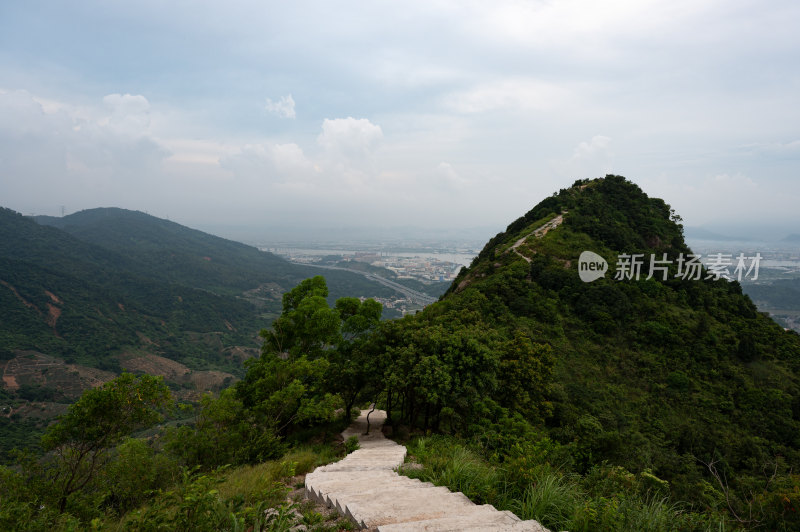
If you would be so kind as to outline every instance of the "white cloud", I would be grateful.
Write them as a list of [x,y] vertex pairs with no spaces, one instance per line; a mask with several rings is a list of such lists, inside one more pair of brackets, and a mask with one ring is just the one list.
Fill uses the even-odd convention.
[[581,142],[575,149],[573,153],[573,160],[588,160],[603,159],[610,156],[608,150],[611,140],[609,137],[601,135],[596,135],[588,142]]
[[460,175],[450,163],[446,162],[442,162],[437,166],[436,175],[438,184],[453,191],[462,191],[464,187],[468,184],[467,180]]
[[150,105],[148,101],[143,95],[119,94],[109,94],[102,99],[104,104],[110,111],[110,115],[99,121],[100,125],[107,126],[120,134],[136,137],[148,134],[150,125]]
[[90,202],[88,206],[96,206],[95,194],[103,192],[127,199],[146,194],[147,183],[158,181],[161,163],[170,153],[149,133],[148,102],[143,96],[110,95],[103,99],[106,109],[98,105],[88,111],[50,99],[45,106],[33,95],[25,91],[0,93],[0,173],[3,177],[0,187],[0,197],[15,197],[27,204],[70,202]]
[[282,97],[276,102],[269,98],[266,101],[265,109],[269,112],[283,118],[289,118],[293,119],[296,118],[295,106],[295,102],[291,94]]
[[103,98],[103,103],[112,110],[114,116],[125,116],[142,114],[146,114],[150,110],[150,105],[147,99],[142,95],[136,95],[115,93],[107,95]]
[[750,178],[740,173],[732,174],[725,173],[715,175],[706,181],[706,186],[717,191],[722,188],[727,189],[739,189],[751,191],[757,187],[756,183]]
[[243,146],[239,152],[219,159],[221,166],[232,171],[238,176],[243,177],[248,180],[254,180],[261,183],[271,183],[308,181],[316,170],[313,163],[307,159],[301,148],[297,144],[291,143],[284,144],[264,143],[262,144],[248,144]]
[[219,158],[221,167],[233,173],[237,182],[272,187],[273,191],[313,193],[313,197],[322,197],[327,194],[356,193],[362,195],[380,180],[380,174],[373,156],[375,149],[383,138],[381,128],[366,119],[324,119],[317,141],[321,151],[308,157],[298,143],[277,143],[268,141],[243,145],[237,152]]
[[763,143],[750,145],[744,147],[745,151],[761,155],[784,157],[795,157],[800,155],[800,140],[795,140],[793,141],[778,143]]
[[557,174],[567,179],[602,177],[609,173],[617,173],[613,167],[614,163],[614,155],[610,149],[612,141],[610,137],[603,135],[595,135],[588,141],[582,141],[573,149],[572,156],[567,159],[559,159],[551,161],[551,165]]
[[372,123],[367,119],[357,119],[350,117],[341,119],[324,119],[322,126],[322,132],[316,141],[329,153],[352,159],[357,159],[365,157],[372,153],[383,138],[383,133],[381,127]]
[[543,111],[557,109],[574,97],[571,90],[564,84],[557,85],[530,79],[506,79],[474,86],[466,90],[459,91],[445,96],[444,103],[446,107],[461,113],[481,113],[499,110],[526,111]]

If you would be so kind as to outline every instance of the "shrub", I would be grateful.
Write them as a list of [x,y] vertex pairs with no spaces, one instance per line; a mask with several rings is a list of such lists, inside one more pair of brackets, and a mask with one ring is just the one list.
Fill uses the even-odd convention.
[[353,435],[348,438],[344,443],[346,453],[349,454],[356,450],[358,450],[360,447],[359,441],[357,436]]

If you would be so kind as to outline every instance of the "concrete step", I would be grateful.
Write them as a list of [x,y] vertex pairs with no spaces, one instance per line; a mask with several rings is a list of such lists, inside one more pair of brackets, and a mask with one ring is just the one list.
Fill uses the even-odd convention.
[[444,532],[451,531],[455,532],[476,527],[483,529],[493,529],[500,526],[511,526],[521,521],[512,512],[499,511],[490,505],[476,505],[471,507],[462,508],[457,515],[438,518],[394,523],[377,527],[379,532],[425,532],[440,531]]
[[487,527],[480,525],[470,526],[460,529],[465,532],[548,532],[550,531],[534,520],[525,520],[509,525],[499,525],[491,527]]
[[372,482],[381,479],[386,479],[395,478],[399,475],[390,470],[356,471],[338,471],[330,472],[317,468],[312,472],[307,474],[305,478],[305,485],[308,487],[318,483],[336,480],[346,480],[361,479],[365,482]]
[[421,532],[444,531],[491,532],[549,532],[536,521],[522,521],[511,512],[497,510],[490,505],[476,505],[461,493],[454,493],[443,487],[436,487],[430,483],[398,475],[396,470],[405,460],[406,448],[384,438],[379,428],[386,417],[385,412],[375,410],[370,417],[372,427],[369,435],[362,435],[366,428],[366,411],[341,435],[346,438],[352,435],[358,436],[360,448],[338,462],[319,467],[305,476],[305,491],[307,497],[332,507],[363,528],[377,529],[381,532]]
[[332,502],[331,507],[335,508],[341,513],[346,514],[349,508],[357,507],[371,515],[377,511],[402,503],[397,501],[410,500],[425,500],[425,504],[432,503],[431,501],[450,494],[447,489],[430,485],[415,485],[377,487],[365,490],[362,488],[355,492],[341,492],[329,494],[327,499]]
[[359,449],[338,462],[321,467],[316,470],[322,471],[369,470],[386,469],[390,470],[395,469],[404,462],[407,450],[403,447],[395,444],[390,447],[382,447],[371,449]]
[[333,507],[341,496],[353,496],[377,491],[384,492],[400,489],[434,487],[429,483],[424,483],[416,479],[407,479],[397,476],[393,478],[374,478],[367,482],[363,478],[335,479],[316,481],[306,487],[307,492],[311,498]]
[[344,499],[346,515],[359,525],[366,528],[371,528],[387,524],[443,517],[450,515],[456,515],[466,507],[473,506],[472,502],[462,494],[449,492],[446,488],[442,492],[441,487],[397,493],[391,492],[382,495],[368,496],[358,500]]
[[499,516],[486,516],[477,518],[459,517],[448,517],[436,519],[398,523],[376,527],[378,532],[549,532],[542,525],[533,520],[521,521],[510,523]]

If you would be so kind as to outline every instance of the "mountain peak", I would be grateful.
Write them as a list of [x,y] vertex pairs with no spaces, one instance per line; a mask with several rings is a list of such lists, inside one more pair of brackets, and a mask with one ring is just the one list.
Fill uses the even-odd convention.
[[[800,428],[796,397],[800,397],[800,337],[781,328],[767,316],[760,313],[738,284],[718,277],[698,262],[695,275],[686,275],[685,261],[693,254],[683,239],[681,219],[662,199],[648,197],[638,186],[623,177],[610,175],[598,180],[580,181],[548,197],[489,241],[469,268],[464,268],[440,303],[424,311],[433,315],[470,312],[480,314],[485,330],[495,330],[509,340],[519,333],[552,348],[556,361],[545,399],[552,414],[544,420],[550,437],[564,444],[582,446],[596,461],[607,460],[634,470],[648,469],[673,483],[677,494],[687,500],[703,499],[696,489],[705,472],[692,457],[723,456],[733,471],[747,478],[761,474],[753,461],[754,453],[786,455],[788,464],[800,461],[797,439]],[[580,275],[579,260],[584,253],[593,260],[593,275]],[[633,275],[631,260],[640,259],[641,275]]]

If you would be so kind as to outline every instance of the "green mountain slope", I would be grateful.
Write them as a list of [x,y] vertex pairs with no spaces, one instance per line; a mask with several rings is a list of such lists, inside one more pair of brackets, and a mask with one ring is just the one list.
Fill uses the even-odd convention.
[[282,286],[296,282],[298,275],[296,267],[270,253],[262,252],[253,247],[188,228],[170,221],[156,218],[141,212],[112,208],[101,208],[82,211],[62,218],[36,217],[37,222],[60,228],[79,240],[98,246],[133,259],[142,270],[162,280],[210,290],[238,295],[262,282],[275,282]]
[[[691,252],[684,242],[680,220],[662,200],[648,197],[639,187],[616,175],[602,179],[580,182],[549,197],[488,242],[469,268],[463,269],[442,301],[385,335],[391,376],[404,386],[389,389],[405,422],[461,434],[499,432],[498,441],[513,441],[510,420],[515,413],[568,449],[575,469],[582,473],[605,460],[636,472],[649,471],[670,482],[675,496],[701,505],[720,498],[721,487],[709,473],[708,463],[734,488],[746,493],[768,472],[800,467],[800,336],[784,330],[757,309],[736,282],[710,279],[692,280],[676,277],[679,255]],[[646,266],[640,279],[614,280],[619,254],[664,255],[671,264],[665,281],[660,274],[646,281]],[[580,281],[578,256],[588,249],[609,260],[607,276],[591,283]],[[460,352],[447,346],[458,336]],[[436,340],[435,335],[445,331],[449,340]]]
[[[197,333],[221,335],[223,345],[255,345],[255,335],[280,309],[281,294],[303,279],[318,274],[317,270],[293,264],[249,246],[220,238],[138,212],[115,209],[92,209],[61,218],[38,217],[39,224],[5,208],[0,211],[0,289],[4,318],[0,324],[0,348],[8,350],[37,350],[90,366],[115,369],[112,356],[124,348],[145,346],[158,354],[198,367],[226,365],[217,347],[194,341]],[[394,291],[349,272],[330,272],[331,297],[391,295]]]
[[[98,246],[130,259],[136,269],[151,278],[229,295],[240,296],[247,290],[252,298],[271,291],[284,292],[304,279],[319,274],[318,270],[289,262],[272,254],[244,244],[215,236],[140,212],[116,208],[98,208],[78,212],[62,218],[40,216],[36,218],[39,223],[59,228],[81,241]],[[331,300],[347,296],[390,296],[395,293],[390,289],[348,272],[328,271],[326,275],[331,293]],[[258,302],[265,305],[270,312],[280,310],[280,297],[268,297]]]
[[224,343],[253,343],[252,338],[260,323],[252,303],[175,283],[168,283],[149,273],[146,267],[129,257],[79,240],[58,229],[43,226],[4,208],[0,214],[0,301],[4,317],[0,325],[0,348],[7,350],[34,350],[61,357],[68,361],[108,369],[119,369],[112,357],[126,347],[136,347],[146,342],[160,354],[201,367],[211,362],[222,363],[216,350],[193,344],[185,334],[219,332],[225,336]]

